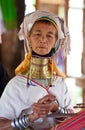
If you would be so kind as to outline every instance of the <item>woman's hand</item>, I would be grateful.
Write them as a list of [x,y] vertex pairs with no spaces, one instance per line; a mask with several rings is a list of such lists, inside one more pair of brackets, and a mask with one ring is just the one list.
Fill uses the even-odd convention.
[[47,95],[42,98],[36,103],[35,102],[32,106],[33,108],[33,112],[38,114],[39,117],[43,117],[47,115],[49,112],[53,112],[58,110],[58,103],[56,101],[56,97],[50,94],[48,95]]
[[37,102],[44,104],[49,104],[50,106],[49,111],[53,112],[51,111],[57,111],[58,109],[58,103],[55,96],[50,94],[45,96]]
[[48,94],[50,95],[47,95],[42,98],[38,100],[38,103],[46,104],[47,103],[51,103],[51,102],[56,100],[56,97],[54,95]]
[[39,99],[37,103],[35,103],[32,105],[33,111],[33,113],[29,115],[30,122],[31,121],[33,121],[39,118],[44,117],[50,112],[53,112],[58,110],[58,104],[56,100],[56,97],[53,95],[50,94],[43,97],[44,98]]

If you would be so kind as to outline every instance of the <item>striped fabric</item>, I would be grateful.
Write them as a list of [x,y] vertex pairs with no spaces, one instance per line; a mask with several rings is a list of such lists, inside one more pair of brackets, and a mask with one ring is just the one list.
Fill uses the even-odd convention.
[[54,128],[54,130],[85,130],[85,110],[80,111],[77,115],[76,115],[70,118],[59,125]]

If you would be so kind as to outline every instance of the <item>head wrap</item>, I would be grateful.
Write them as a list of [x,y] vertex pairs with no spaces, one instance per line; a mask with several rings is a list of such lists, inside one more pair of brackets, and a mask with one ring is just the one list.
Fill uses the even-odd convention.
[[24,42],[25,54],[26,54],[28,53],[30,49],[29,46],[29,42],[27,38],[28,37],[28,33],[31,29],[33,25],[35,22],[36,21],[39,19],[44,17],[45,18],[51,19],[50,20],[53,24],[53,20],[57,26],[58,35],[58,39],[55,44],[55,53],[54,57],[56,58],[56,55],[59,49],[61,49],[61,54],[64,59],[67,55],[68,53],[69,55],[70,47],[70,38],[68,30],[63,19],[59,17],[52,13],[44,11],[38,10],[36,11],[26,15],[24,18],[24,19],[20,27],[21,27],[20,32],[19,30],[18,36],[20,40],[24,40]]
[[[62,58],[64,58],[68,55],[66,54],[69,54],[70,48],[70,36],[67,28],[63,19],[59,17],[52,13],[44,11],[38,10],[36,11],[26,15],[24,18],[24,19],[20,27],[21,27],[20,32],[19,30],[18,36],[20,40],[24,40],[24,44],[25,54],[27,54],[24,61],[22,61],[22,63],[16,68],[15,73],[17,74],[21,72],[22,72],[28,68],[29,63],[31,55],[30,54],[29,40],[27,39],[29,39],[28,36],[28,31],[29,33],[31,29],[35,22],[41,19],[46,19],[50,21],[52,23],[57,27],[58,34],[58,38],[55,44],[54,48],[53,63],[53,71],[57,72],[56,73],[56,75],[58,75],[64,77],[66,76],[61,72],[59,71],[57,67],[56,62],[58,59],[57,55],[58,51],[58,50],[62,50],[61,51]],[[52,63],[49,63],[49,66],[52,70]]]

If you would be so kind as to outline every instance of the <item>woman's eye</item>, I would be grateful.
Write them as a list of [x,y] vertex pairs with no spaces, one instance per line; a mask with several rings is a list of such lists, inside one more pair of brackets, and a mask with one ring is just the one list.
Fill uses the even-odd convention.
[[41,34],[37,34],[35,35],[39,35]]
[[40,36],[40,33],[37,33],[34,35],[39,36]]
[[52,38],[54,36],[51,35],[47,35],[48,38]]

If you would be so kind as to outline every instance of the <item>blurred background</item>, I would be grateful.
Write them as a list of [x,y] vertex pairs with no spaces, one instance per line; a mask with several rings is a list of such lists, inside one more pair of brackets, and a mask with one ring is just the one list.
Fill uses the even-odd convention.
[[61,53],[60,55],[59,53],[60,61],[58,61],[58,65],[59,69],[65,73],[67,75],[66,82],[68,86],[73,103],[73,105],[75,105],[79,103],[84,103],[85,101],[85,23],[84,25],[85,19],[85,0],[0,0],[0,62],[3,66],[7,72],[10,79],[15,76],[14,70],[23,59],[24,57],[24,42],[19,40],[17,36],[17,32],[19,31],[21,22],[23,21],[24,15],[39,9],[48,11],[52,12],[61,17],[64,18],[65,21],[70,33],[71,39],[71,51],[67,58],[63,61],[61,57]]

